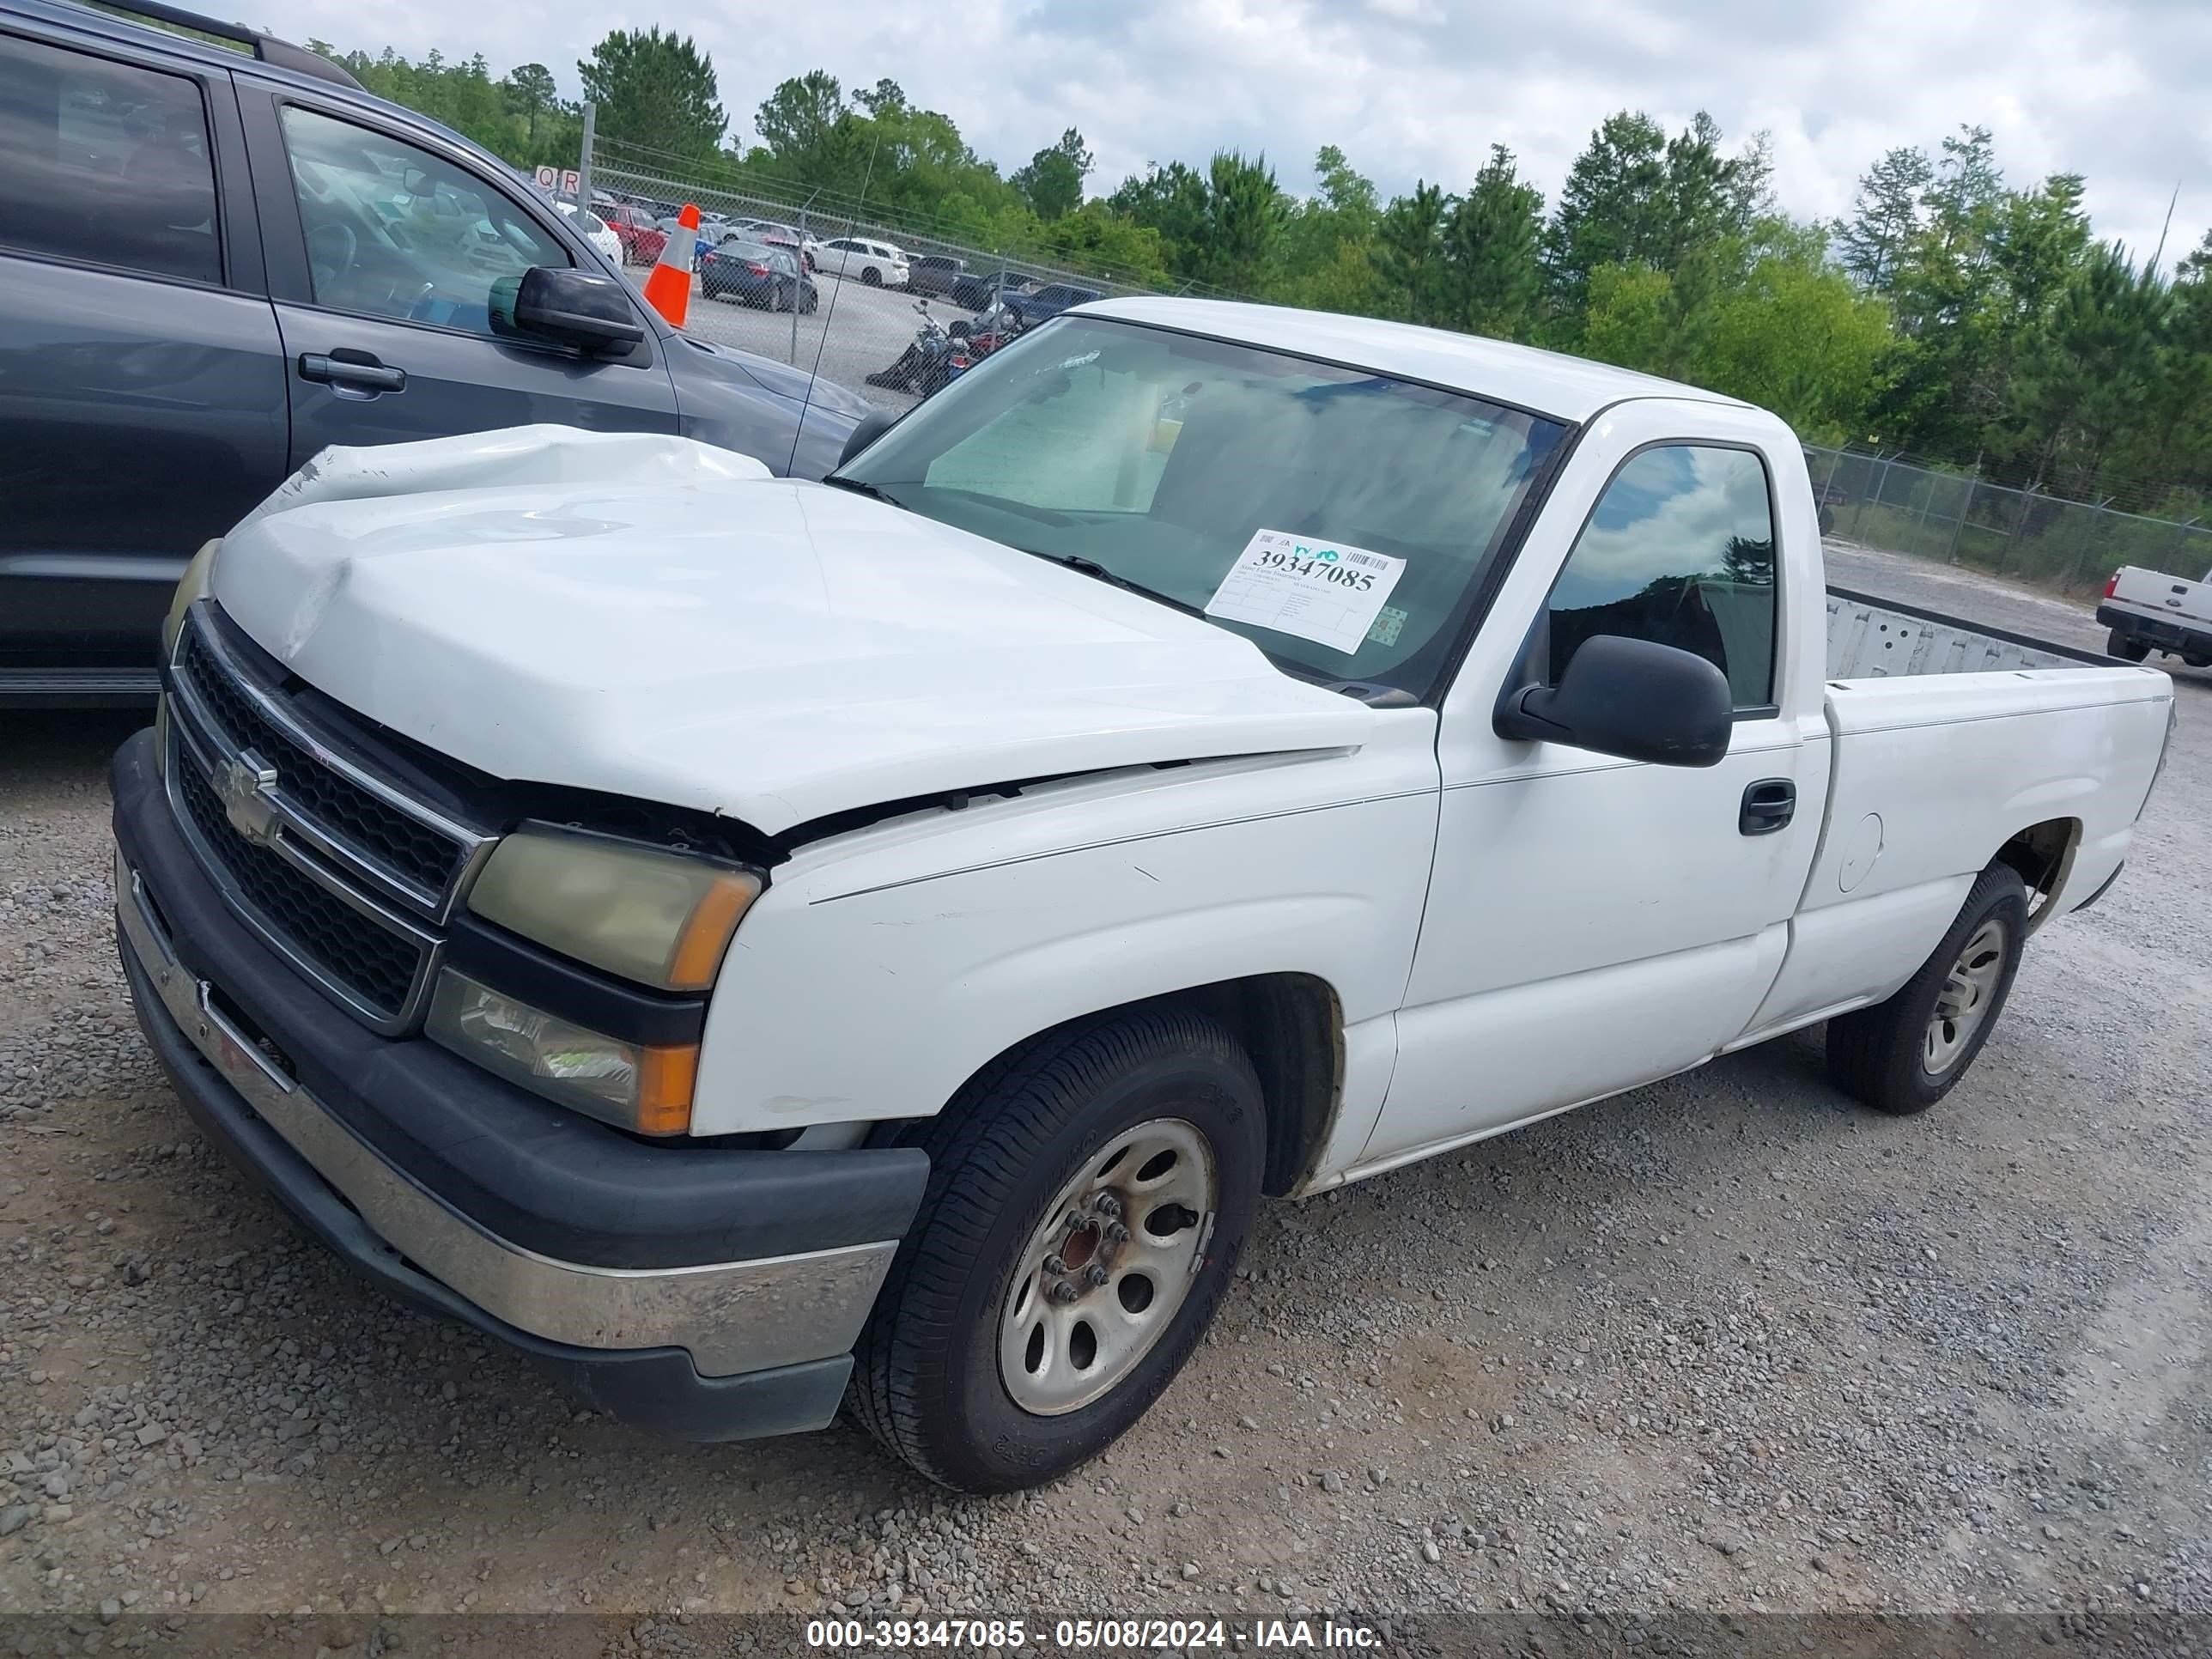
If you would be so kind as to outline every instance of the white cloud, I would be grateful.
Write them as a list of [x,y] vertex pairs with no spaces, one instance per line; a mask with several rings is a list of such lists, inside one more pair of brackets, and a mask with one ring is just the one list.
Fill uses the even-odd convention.
[[1858,173],[1890,145],[1936,145],[1962,120],[1991,126],[2008,179],[2024,183],[2060,168],[2085,173],[2096,229],[2147,252],[2177,181],[2183,188],[2168,258],[2194,245],[2212,218],[2212,9],[2182,0],[1867,0],[1854,7],[1774,6],[1766,0],[1712,0],[1691,10],[1665,0],[1561,0],[1542,5],[1462,0],[1127,0],[1098,7],[1059,0],[964,0],[959,5],[910,9],[852,0],[751,0],[667,15],[619,0],[612,8],[556,0],[524,9],[456,10],[414,0],[284,0],[268,9],[267,25],[295,39],[315,34],[343,46],[485,54],[496,73],[522,61],[544,62],[573,94],[575,62],[607,28],[663,23],[690,33],[714,56],[734,125],[749,132],[751,112],[780,79],[822,66],[853,87],[893,76],[915,101],[951,113],[978,149],[1010,171],[1074,124],[1098,158],[1097,190],[1155,159],[1201,161],[1218,145],[1265,150],[1287,187],[1307,189],[1315,149],[1334,142],[1390,194],[1424,177],[1457,189],[1471,179],[1493,141],[1509,144],[1549,197],[1599,120],[1618,107],[1641,107],[1674,128],[1703,106],[1734,137],[1771,130],[1782,204],[1802,217],[1846,212]]

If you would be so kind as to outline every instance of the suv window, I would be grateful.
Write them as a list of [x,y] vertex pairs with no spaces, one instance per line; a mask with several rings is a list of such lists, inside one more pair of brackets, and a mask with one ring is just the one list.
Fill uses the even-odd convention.
[[573,262],[561,245],[515,204],[474,175],[412,145],[300,107],[286,107],[283,116],[295,187],[302,217],[315,301],[334,308],[490,335],[489,295],[493,283],[534,266],[569,267]]
[[1777,622],[1776,565],[1767,471],[1759,456],[1741,449],[1669,445],[1643,451],[1625,464],[1605,488],[1549,599],[1549,667],[1553,684],[1583,641],[1596,635],[1626,635],[1673,646],[1706,658],[1727,675],[1737,709],[1770,704]]
[[212,283],[222,281],[216,196],[204,101],[195,81],[38,43],[0,36],[0,243],[46,254]]

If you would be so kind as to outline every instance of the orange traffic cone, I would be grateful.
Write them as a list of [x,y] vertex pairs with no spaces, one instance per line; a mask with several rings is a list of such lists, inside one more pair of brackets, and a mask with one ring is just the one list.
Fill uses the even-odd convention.
[[687,316],[700,216],[696,205],[686,204],[678,216],[678,230],[666,240],[643,289],[645,298],[673,327],[684,328]]

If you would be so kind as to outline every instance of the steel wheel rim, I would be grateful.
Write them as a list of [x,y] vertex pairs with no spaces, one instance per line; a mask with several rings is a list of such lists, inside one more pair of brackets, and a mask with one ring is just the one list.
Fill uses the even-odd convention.
[[1048,1204],[1018,1259],[1002,1316],[999,1347],[1000,1379],[1013,1403],[1033,1416],[1060,1416],[1095,1402],[1130,1375],[1169,1328],[1188,1297],[1201,1263],[1218,1198],[1218,1176],[1210,1142],[1194,1125],[1181,1118],[1158,1118],[1126,1128],[1097,1149]]
[[1923,1069],[1929,1076],[1942,1077],[1956,1066],[1990,1015],[2008,951],[2009,936],[2006,924],[1995,916],[1985,919],[1972,933],[1946,976],[1923,1039]]

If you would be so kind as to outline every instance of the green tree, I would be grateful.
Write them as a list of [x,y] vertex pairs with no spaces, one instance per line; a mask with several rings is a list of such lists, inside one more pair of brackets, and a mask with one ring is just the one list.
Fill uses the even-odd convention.
[[1443,252],[1447,265],[1449,319],[1453,326],[1511,340],[1527,337],[1533,329],[1542,285],[1539,252],[1543,220],[1542,193],[1518,178],[1514,154],[1504,145],[1492,145],[1491,157],[1466,195],[1452,205],[1442,228]]
[[2154,269],[2138,269],[2118,246],[2106,243],[2094,249],[2067,285],[2033,351],[2023,357],[2012,408],[2031,465],[2026,487],[2036,490],[2063,471],[2070,488],[2087,491],[2097,485],[2107,450],[2139,413],[2155,389],[2177,306],[2173,291]]
[[1419,179],[1412,194],[1394,198],[1382,215],[1377,233],[1375,261],[1389,296],[1390,314],[1419,323],[1440,323],[1449,305],[1449,273],[1443,242],[1449,202],[1441,187]]
[[1028,164],[1013,174],[1011,182],[1040,218],[1049,222],[1072,212],[1082,204],[1084,183],[1095,165],[1092,155],[1077,128],[1067,128],[1055,144],[1037,151]]
[[1589,292],[1591,274],[1601,265],[1648,263],[1656,242],[1660,197],[1666,183],[1666,138],[1659,124],[1640,112],[1620,112],[1605,118],[1571,167],[1542,244],[1545,264],[1559,304],[1572,312],[1595,301]]
[[718,85],[711,60],[690,39],[655,28],[610,32],[577,66],[586,100],[597,104],[597,135],[614,143],[628,143],[678,157],[714,157],[728,118],[718,100]]
[[1901,145],[1887,151],[1859,180],[1851,219],[1838,222],[1835,229],[1835,247],[1843,269],[1871,289],[1886,294],[1893,287],[1906,252],[1920,232],[1923,198],[1934,178],[1933,165],[1922,148]]
[[507,111],[524,119],[526,146],[533,155],[538,148],[542,125],[559,110],[557,88],[550,70],[542,64],[532,63],[517,66],[500,83]]
[[1255,292],[1284,220],[1285,204],[1264,154],[1248,158],[1237,150],[1217,151],[1210,162],[1206,177],[1206,210],[1198,255],[1188,274],[1208,284],[1241,293]]
[[774,161],[801,169],[821,160],[839,126],[848,115],[839,81],[819,69],[780,82],[757,108],[752,125]]
[[1339,147],[1324,144],[1316,155],[1316,189],[1313,196],[1286,204],[1265,291],[1267,297],[1312,308],[1366,314],[1380,312],[1384,300],[1382,283],[1373,260],[1374,241],[1382,212],[1374,183],[1354,169]]

